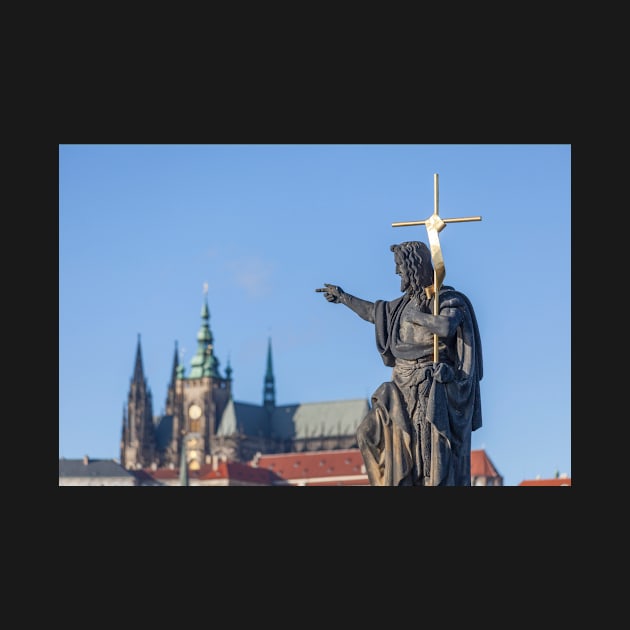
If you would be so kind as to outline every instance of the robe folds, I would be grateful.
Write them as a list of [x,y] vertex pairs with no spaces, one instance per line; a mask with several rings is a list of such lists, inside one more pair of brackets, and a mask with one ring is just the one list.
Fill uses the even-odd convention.
[[408,293],[392,301],[375,301],[374,308],[376,345],[385,365],[393,367],[392,380],[381,384],[371,396],[371,409],[357,428],[357,438],[371,486],[419,485],[469,486],[471,482],[470,464],[471,432],[482,426],[480,384],[483,374],[482,349],[475,313],[467,297],[451,287],[442,286],[439,296],[440,309],[458,309],[463,317],[455,333],[454,345],[456,360],[452,361],[442,358],[436,363],[426,357],[426,348],[414,348],[412,344],[399,342],[400,317],[410,300]]

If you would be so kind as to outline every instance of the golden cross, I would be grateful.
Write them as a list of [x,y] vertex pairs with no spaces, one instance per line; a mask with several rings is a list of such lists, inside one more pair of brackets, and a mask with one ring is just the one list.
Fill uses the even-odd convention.
[[[434,173],[434,212],[428,219],[418,221],[398,222],[392,223],[392,227],[396,227],[422,225],[426,225],[429,241],[434,270],[434,282],[433,286],[434,300],[433,314],[438,316],[439,310],[438,294],[445,276],[445,268],[438,235],[441,230],[449,223],[476,221],[481,221],[481,216],[468,217],[462,218],[448,218],[442,219],[439,215],[439,199],[438,174]],[[434,333],[434,362],[438,363],[438,335]]]

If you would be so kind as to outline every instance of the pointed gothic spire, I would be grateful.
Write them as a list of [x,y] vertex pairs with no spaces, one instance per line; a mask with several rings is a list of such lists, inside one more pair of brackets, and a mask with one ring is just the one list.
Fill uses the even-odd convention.
[[267,363],[264,384],[264,394],[263,403],[266,408],[273,408],[275,405],[275,387],[272,363],[271,336],[268,340]]
[[125,468],[135,468],[149,465],[155,445],[155,430],[153,412],[152,395],[144,374],[141,346],[141,338],[138,334],[134,371],[127,398],[127,414],[123,418],[123,437],[121,448],[121,462]]
[[143,381],[144,379],[143,364],[142,359],[141,346],[140,333],[138,333],[137,346],[135,362],[133,380],[138,383]]
[[178,351],[178,345],[176,340],[175,343],[175,347],[173,363],[171,374],[171,385],[173,385],[177,379],[179,362]]

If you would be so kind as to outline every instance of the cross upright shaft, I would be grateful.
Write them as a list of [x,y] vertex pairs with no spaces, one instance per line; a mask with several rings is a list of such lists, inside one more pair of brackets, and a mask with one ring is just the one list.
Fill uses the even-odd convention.
[[[439,215],[439,197],[438,174],[434,173],[434,213],[426,220],[400,222],[392,223],[392,227],[397,227],[421,225],[426,225],[434,270],[434,282],[433,286],[434,300],[433,315],[439,315],[439,293],[445,274],[445,268],[439,240],[438,233],[443,230],[447,223],[453,223],[475,221],[481,221],[481,216],[458,218],[448,218],[442,219]],[[438,335],[434,333],[434,363],[438,363]]]

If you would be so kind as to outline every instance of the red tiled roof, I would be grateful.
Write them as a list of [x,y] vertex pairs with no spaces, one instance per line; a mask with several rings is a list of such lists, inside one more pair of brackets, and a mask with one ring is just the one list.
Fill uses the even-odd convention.
[[[189,470],[189,479],[204,481],[228,480],[259,485],[276,485],[288,482],[293,485],[308,486],[369,485],[362,456],[359,449],[348,449],[260,455],[254,464],[221,461],[215,464],[202,464],[199,470]],[[501,477],[483,449],[471,450],[471,477]],[[156,470],[145,469],[141,472],[159,481],[177,480],[179,476],[179,468],[161,468]],[[524,483],[520,485],[563,485],[559,484]]]
[[520,486],[571,486],[571,478],[565,478],[559,477],[557,478],[545,479],[541,479],[525,480],[518,484]]
[[[196,479],[201,480],[212,480],[225,479],[246,482],[252,482],[263,485],[271,485],[275,482],[282,481],[274,472],[267,469],[258,469],[244,463],[219,461],[215,469],[212,464],[202,464],[199,470],[189,470],[188,476],[190,480]],[[179,468],[159,468],[155,470],[147,469],[142,469],[144,474],[151,477],[156,480],[161,481],[175,480],[179,478]]]
[[500,477],[500,476],[484,449],[478,449],[476,450],[471,450],[471,477]]
[[[147,468],[142,470],[143,472],[154,479],[158,480],[162,480],[177,479],[179,476],[179,469],[163,468],[159,468],[154,470]],[[188,474],[192,476],[192,471]]]
[[258,459],[256,465],[260,468],[266,468],[294,484],[305,485],[369,485],[361,454],[358,449],[343,449],[339,450],[316,451],[267,455],[261,455]]
[[241,481],[248,481],[270,485],[275,481],[279,480],[278,476],[273,471],[255,468],[247,464],[236,462],[228,462],[222,461],[217,464],[216,471],[211,464],[202,465],[199,471],[196,471],[200,480],[226,479],[225,478]]
[[[347,450],[319,451],[266,455],[261,455],[256,464],[260,467],[268,468],[292,483],[302,485],[369,485],[362,457],[359,449],[345,449]],[[501,477],[492,462],[483,449],[471,450],[471,477]]]

